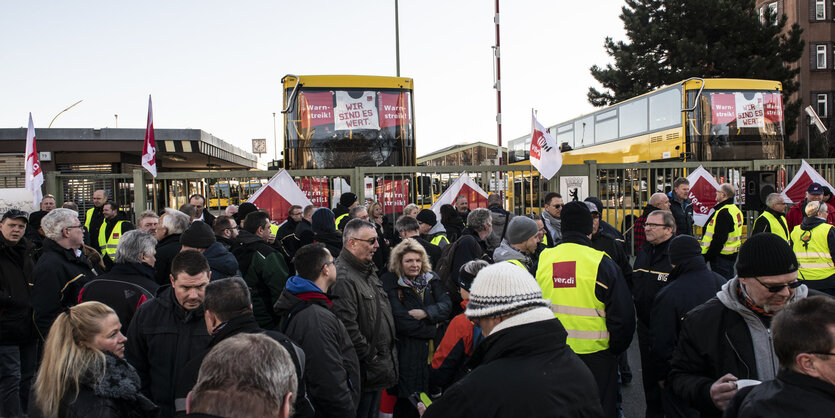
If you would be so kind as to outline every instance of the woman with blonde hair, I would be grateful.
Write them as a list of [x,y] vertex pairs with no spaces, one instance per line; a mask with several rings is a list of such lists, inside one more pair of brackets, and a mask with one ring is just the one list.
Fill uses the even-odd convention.
[[451,302],[442,285],[438,276],[433,272],[424,248],[416,240],[409,238],[404,240],[392,250],[389,262],[389,272],[382,276],[381,280],[388,295],[394,317],[397,341],[399,375],[398,386],[389,392],[398,398],[394,411],[394,417],[417,417],[417,412],[408,399],[413,392],[427,392],[429,372],[428,362],[431,357],[430,346],[437,346],[442,337],[442,326],[448,318],[451,311]]
[[85,302],[72,307],[59,315],[51,328],[45,343],[43,359],[34,384],[35,405],[44,417],[53,418],[93,417],[98,418],[121,417],[156,417],[159,409],[140,392],[141,383],[138,374],[131,365],[124,360],[125,338],[120,331],[121,326],[115,311],[100,302]]
[[809,201],[804,208],[806,217],[801,224],[795,227],[790,234],[791,243],[799,264],[799,278],[804,279],[807,287],[835,296],[835,265],[833,261],[835,257],[835,228],[826,222],[829,206],[825,203],[817,201]]

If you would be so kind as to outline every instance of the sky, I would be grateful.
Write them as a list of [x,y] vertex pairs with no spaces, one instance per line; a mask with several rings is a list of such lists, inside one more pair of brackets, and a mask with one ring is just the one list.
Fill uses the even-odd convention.
[[[282,145],[282,76],[328,74],[396,75],[394,0],[341,1],[170,1],[114,2],[78,0],[70,2],[0,1],[0,128],[25,127],[31,111],[36,129],[47,127],[54,116],[80,99],[84,101],[56,118],[53,128],[116,128],[116,114],[119,128],[145,128],[149,93],[153,98],[155,128],[199,128],[243,149],[251,150],[251,138],[268,138],[268,156],[273,156],[273,113],[276,112],[277,140]],[[399,0],[401,76],[413,78],[417,151],[419,156],[453,144],[478,141],[497,143],[496,92],[493,88],[494,0]],[[602,46],[607,35],[622,41],[625,34],[619,16],[624,0],[567,1],[514,0],[500,3],[503,143],[530,133],[532,107],[543,125],[550,126],[592,110],[585,97],[590,86],[599,87],[588,71],[591,66],[612,62]]]

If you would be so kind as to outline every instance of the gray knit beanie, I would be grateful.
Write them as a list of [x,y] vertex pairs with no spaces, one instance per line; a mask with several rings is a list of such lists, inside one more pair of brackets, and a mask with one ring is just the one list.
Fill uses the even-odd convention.
[[470,298],[466,308],[465,315],[470,319],[479,319],[512,315],[538,307],[550,307],[550,301],[543,299],[541,290],[536,280],[527,271],[507,262],[501,262],[481,269],[475,279],[470,289]]
[[517,244],[525,242],[533,236],[537,234],[538,230],[538,227],[535,221],[524,216],[516,216],[510,220],[506,230],[505,237],[510,244]]

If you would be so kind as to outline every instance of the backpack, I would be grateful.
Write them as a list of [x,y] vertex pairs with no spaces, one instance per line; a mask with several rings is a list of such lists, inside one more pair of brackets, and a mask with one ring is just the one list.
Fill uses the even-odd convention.
[[442,250],[441,255],[434,269],[434,271],[439,277],[443,286],[447,292],[457,292],[458,284],[453,282],[452,277],[452,270],[454,262],[454,258],[460,239],[447,245]]

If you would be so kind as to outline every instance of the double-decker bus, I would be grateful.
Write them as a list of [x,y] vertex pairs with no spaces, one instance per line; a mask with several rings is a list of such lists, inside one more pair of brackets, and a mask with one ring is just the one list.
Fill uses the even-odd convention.
[[416,161],[415,150],[413,94],[413,80],[409,78],[375,76],[333,75],[303,76],[288,75],[282,79],[284,94],[284,167],[288,169],[345,168],[360,166],[414,166]]
[[[592,159],[600,163],[632,163],[656,161],[718,161],[768,159],[782,159],[784,155],[783,144],[784,137],[782,93],[781,83],[776,81],[745,79],[713,79],[691,78],[551,126],[549,131],[562,151],[564,164],[579,164]],[[515,176],[512,191],[514,206],[518,208],[538,207],[540,188],[531,186],[539,183],[538,174],[534,171],[532,176]],[[510,164],[529,165],[530,134],[508,142]],[[644,185],[631,192],[645,194],[656,191],[651,184],[647,190]],[[653,179],[635,179],[637,184],[656,183]],[[601,197],[609,191],[599,191]]]

